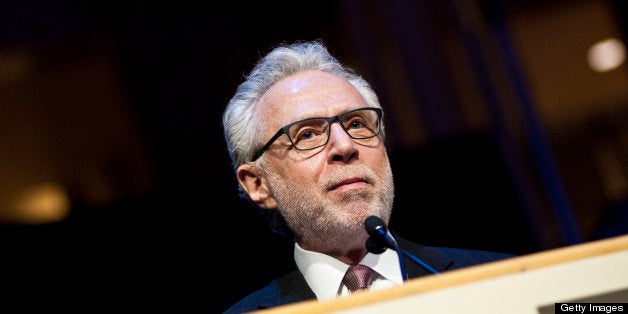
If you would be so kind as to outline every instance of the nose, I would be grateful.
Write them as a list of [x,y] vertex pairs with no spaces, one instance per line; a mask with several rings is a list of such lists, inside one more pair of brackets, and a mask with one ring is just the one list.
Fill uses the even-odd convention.
[[328,157],[330,162],[338,161],[347,162],[357,157],[358,153],[358,148],[356,143],[348,134],[339,123],[333,123],[330,125],[328,145],[329,149],[329,153]]

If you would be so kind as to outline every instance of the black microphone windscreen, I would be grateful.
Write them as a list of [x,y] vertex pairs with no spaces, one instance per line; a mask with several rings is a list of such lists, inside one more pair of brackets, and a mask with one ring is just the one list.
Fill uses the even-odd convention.
[[369,237],[366,241],[365,246],[370,253],[376,254],[380,254],[384,252],[388,247],[386,241],[382,240],[384,239],[380,237]]
[[376,216],[370,216],[365,220],[364,225],[366,230],[369,235],[372,235],[377,233],[377,231],[378,227],[384,229],[382,230],[387,231],[385,223],[382,219]]

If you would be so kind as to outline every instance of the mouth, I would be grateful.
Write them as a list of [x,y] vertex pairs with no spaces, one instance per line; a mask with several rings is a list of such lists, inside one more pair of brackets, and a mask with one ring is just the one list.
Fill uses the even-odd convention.
[[351,178],[343,180],[331,186],[332,187],[328,190],[339,190],[344,189],[357,188],[362,187],[368,184],[367,180],[360,178],[354,177],[356,178]]

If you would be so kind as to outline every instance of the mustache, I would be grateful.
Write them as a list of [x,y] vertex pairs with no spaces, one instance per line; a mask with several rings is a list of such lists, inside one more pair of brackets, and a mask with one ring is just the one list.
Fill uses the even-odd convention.
[[333,173],[326,177],[323,183],[325,190],[330,190],[336,187],[346,180],[353,179],[357,178],[362,180],[369,184],[374,184],[378,177],[373,170],[365,166],[355,166],[357,167],[344,168],[344,167],[333,172]]

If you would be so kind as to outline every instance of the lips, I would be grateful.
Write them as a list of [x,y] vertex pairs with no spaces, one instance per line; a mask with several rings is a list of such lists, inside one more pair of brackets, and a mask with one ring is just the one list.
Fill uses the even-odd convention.
[[330,189],[331,190],[337,189],[342,187],[357,183],[368,183],[365,179],[359,178],[350,178],[341,181],[338,183],[333,185]]

